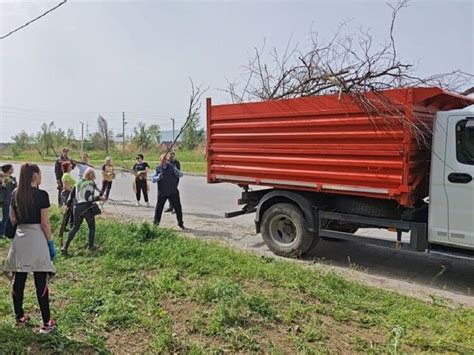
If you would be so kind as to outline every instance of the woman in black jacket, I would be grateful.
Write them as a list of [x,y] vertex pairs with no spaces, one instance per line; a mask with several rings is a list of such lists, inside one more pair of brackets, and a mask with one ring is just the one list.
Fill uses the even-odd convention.
[[13,190],[17,187],[17,183],[15,177],[13,176],[14,170],[13,165],[9,164],[6,164],[1,167],[0,174],[0,206],[2,209],[2,219],[0,223],[0,237],[4,235],[9,213],[11,197]]

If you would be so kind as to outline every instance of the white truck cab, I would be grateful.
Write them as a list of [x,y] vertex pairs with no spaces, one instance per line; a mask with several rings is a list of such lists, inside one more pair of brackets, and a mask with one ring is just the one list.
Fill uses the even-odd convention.
[[474,118],[474,105],[461,110],[441,111],[436,114],[433,136],[431,163],[429,210],[428,229],[428,241],[433,244],[439,244],[464,249],[474,249]]

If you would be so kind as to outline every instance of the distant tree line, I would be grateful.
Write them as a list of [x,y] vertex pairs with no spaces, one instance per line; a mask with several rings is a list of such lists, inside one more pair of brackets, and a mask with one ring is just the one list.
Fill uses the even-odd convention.
[[[116,148],[117,143],[122,144],[123,138],[121,134],[115,136],[112,130],[110,129],[106,118],[100,115],[97,119],[97,130],[84,138],[84,142],[79,138],[75,137],[73,130],[69,129],[66,131],[57,127],[54,122],[43,123],[39,131],[33,134],[27,134],[24,130],[12,137],[13,143],[11,147],[14,156],[18,156],[24,151],[30,149],[35,149],[41,157],[54,155],[55,156],[59,155],[62,147],[67,146],[75,150],[80,150],[82,143],[85,151],[96,150],[103,150],[105,154],[109,154],[109,151]],[[147,125],[141,122],[133,129],[130,141],[128,144],[139,150],[144,150],[159,149],[161,141],[161,130],[159,125],[155,124]],[[190,122],[186,127],[183,135],[181,144],[183,148],[191,150],[197,148],[204,140],[204,130],[199,128],[199,114],[195,114]]]

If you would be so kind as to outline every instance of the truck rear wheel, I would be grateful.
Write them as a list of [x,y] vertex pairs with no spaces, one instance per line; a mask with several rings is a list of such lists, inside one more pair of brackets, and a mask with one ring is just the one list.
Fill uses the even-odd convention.
[[263,239],[267,246],[277,255],[288,257],[298,257],[307,251],[311,246],[313,242],[313,235],[307,228],[305,219],[303,214],[299,208],[289,203],[278,203],[268,208],[264,213],[262,218],[261,231]]

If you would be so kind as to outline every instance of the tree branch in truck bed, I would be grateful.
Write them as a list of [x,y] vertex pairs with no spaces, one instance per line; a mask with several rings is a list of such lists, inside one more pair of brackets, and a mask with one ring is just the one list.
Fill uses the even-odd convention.
[[348,21],[342,22],[329,40],[321,40],[317,31],[311,31],[308,46],[302,46],[298,43],[293,43],[291,36],[283,52],[279,52],[276,47],[267,52],[265,40],[262,48],[254,48],[254,53],[243,67],[242,76],[229,83],[225,91],[229,93],[233,103],[247,101],[281,99],[339,93],[356,94],[393,88],[429,86],[437,86],[447,90],[459,92],[474,83],[474,76],[459,70],[438,74],[423,78],[415,76],[413,64],[404,61],[398,55],[394,34],[398,13],[409,4],[407,0],[388,5],[392,10],[388,42],[380,46],[375,44],[369,29],[361,29],[355,34],[346,34]]

